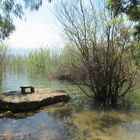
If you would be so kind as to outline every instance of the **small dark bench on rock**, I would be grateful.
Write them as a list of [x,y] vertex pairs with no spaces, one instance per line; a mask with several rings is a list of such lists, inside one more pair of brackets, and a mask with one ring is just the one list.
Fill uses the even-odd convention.
[[[20,86],[21,90],[21,93],[24,93],[22,94],[27,93],[34,93],[35,91],[33,86]],[[26,89],[30,89],[30,92],[26,92]]]

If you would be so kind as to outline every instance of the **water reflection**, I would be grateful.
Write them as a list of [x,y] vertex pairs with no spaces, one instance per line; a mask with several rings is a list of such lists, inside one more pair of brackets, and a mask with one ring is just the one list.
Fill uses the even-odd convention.
[[[3,135],[7,138],[11,136],[18,140],[24,138],[28,139],[55,140],[59,139],[62,140],[82,140],[87,139],[85,140],[100,139],[107,139],[122,140],[135,138],[136,140],[139,138],[140,124],[140,113],[136,112],[130,112],[124,113],[126,112],[108,111],[95,111],[82,108],[76,104],[71,102],[66,104],[61,103],[47,107],[43,108],[39,111],[35,112],[22,113],[8,115],[0,119],[0,134]],[[132,135],[128,135],[129,132]]]
[[[27,138],[27,136],[31,139],[46,139],[44,138],[52,139],[56,138],[55,139],[59,137],[61,139],[66,139],[66,134],[65,130],[63,126],[63,122],[62,122],[58,120],[53,118],[51,114],[47,113],[40,112],[40,113],[35,114],[34,116],[26,117],[26,119],[21,119],[15,120],[17,119],[11,119],[7,118],[1,122],[1,125],[0,130],[1,134],[7,134],[9,132],[11,132],[13,135],[14,138],[15,134],[22,133],[24,137],[25,135]],[[7,136],[8,137],[10,135],[7,135]]]
[[[69,103],[60,103],[46,107],[40,109],[34,112],[18,113],[14,114],[10,112],[5,112],[0,114],[0,140],[6,139],[13,140],[24,140],[22,139],[31,140],[130,140],[134,139],[135,140],[139,140],[140,136],[140,113],[139,109],[135,109],[136,103],[132,107],[132,102],[129,104],[127,104],[128,107],[116,110],[110,109],[107,110],[101,106],[96,104],[89,100],[82,94],[80,92],[76,87],[69,85],[65,83],[61,83],[57,81],[49,81],[44,77],[38,76],[34,77],[22,74],[20,75],[9,75],[5,80],[1,88],[1,92],[5,92],[10,90],[14,90],[18,89],[20,85],[26,84],[33,85],[39,87],[50,87],[62,90],[66,90],[71,95],[72,99]],[[138,103],[140,99],[137,98]]]

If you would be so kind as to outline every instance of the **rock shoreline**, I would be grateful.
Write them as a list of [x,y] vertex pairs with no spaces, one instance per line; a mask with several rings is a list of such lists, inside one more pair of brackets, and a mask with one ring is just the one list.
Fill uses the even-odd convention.
[[13,91],[5,93],[0,94],[0,111],[5,111],[20,112],[24,112],[29,111],[36,110],[42,107],[53,104],[60,102],[65,102],[69,101],[70,97],[69,96],[66,92],[61,90],[43,89],[39,88],[41,89],[35,89],[35,92],[33,93],[22,94],[20,91]]

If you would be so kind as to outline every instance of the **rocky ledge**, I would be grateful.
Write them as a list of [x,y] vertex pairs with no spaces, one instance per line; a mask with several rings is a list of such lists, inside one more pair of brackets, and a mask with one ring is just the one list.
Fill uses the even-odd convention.
[[44,89],[35,89],[35,92],[33,93],[28,93],[24,94],[19,91],[13,91],[5,93],[0,94],[0,111],[4,111],[21,112],[35,110],[39,109],[41,107],[53,104],[60,102],[67,102],[70,98],[68,94],[64,91],[60,90]]

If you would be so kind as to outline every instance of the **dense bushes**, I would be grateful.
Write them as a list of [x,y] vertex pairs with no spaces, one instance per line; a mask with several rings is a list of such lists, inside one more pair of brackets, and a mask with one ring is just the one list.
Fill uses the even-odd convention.
[[[72,68],[79,76],[85,78],[81,78],[80,82],[75,79],[71,81],[79,86],[84,85],[91,89],[91,94],[87,93],[88,96],[108,106],[116,106],[118,99],[122,98],[133,88],[135,79],[136,69],[132,55],[129,50],[133,41],[132,37],[129,33],[131,28],[124,23],[122,17],[115,17],[114,11],[106,9],[106,5],[102,4],[97,10],[94,4],[94,1],[91,0],[88,6],[81,0],[76,3],[74,0],[72,1],[62,2],[58,9],[58,13],[57,16],[63,27],[70,46],[74,47],[73,51],[80,59],[80,64],[75,63],[75,66],[72,60]],[[75,53],[75,47],[77,51]]]

